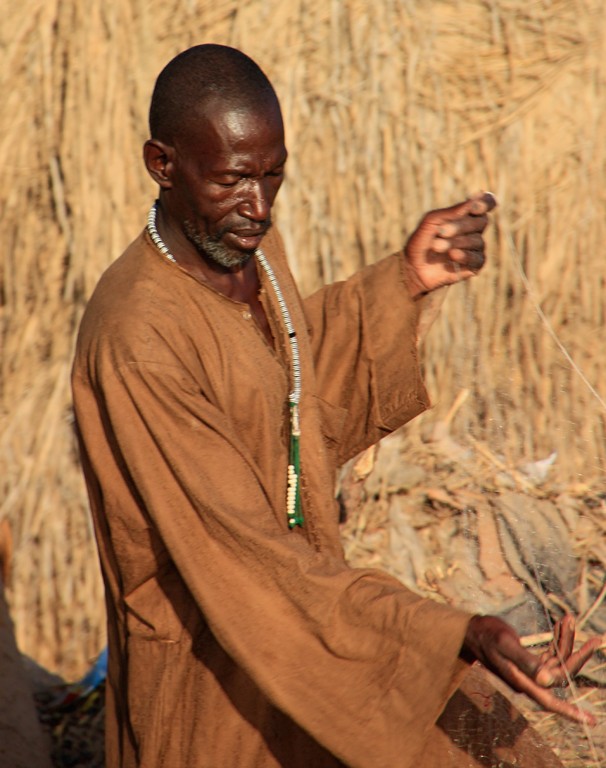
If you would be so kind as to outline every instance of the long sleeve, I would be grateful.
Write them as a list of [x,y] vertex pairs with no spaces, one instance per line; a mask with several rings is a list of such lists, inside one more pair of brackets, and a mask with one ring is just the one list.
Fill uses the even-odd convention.
[[[329,353],[336,345],[317,323],[310,349],[299,300],[277,245],[270,255],[300,338],[303,384],[301,441],[305,527],[291,532],[286,525],[287,399],[290,386],[288,352],[270,291],[266,297],[276,335],[275,349],[268,345],[245,306],[220,295],[162,259],[143,236],[103,277],[82,320],[72,380],[82,457],[108,597],[109,642],[108,759],[118,767],[170,768],[174,765],[203,768],[237,764],[241,768],[335,766],[335,758],[354,768],[412,768],[463,667],[458,657],[469,616],[413,594],[385,573],[347,567],[338,538],[332,483],[333,459],[323,429],[333,416],[333,438],[351,449],[420,406],[415,395],[400,402],[382,373],[381,360],[390,347],[373,352],[374,311],[363,308],[373,293],[353,281],[324,304],[334,306],[339,295],[363,317],[365,341],[337,365],[361,358],[348,400],[330,388]],[[373,415],[365,428],[343,426],[340,415],[368,410],[364,390],[374,393]],[[311,354],[324,334],[319,356],[326,409],[317,395]],[[346,324],[336,336],[347,339]]]
[[[269,699],[323,745],[350,766],[413,766],[426,729],[436,720],[456,673],[456,659],[468,619],[465,615],[412,594],[388,576],[374,571],[350,569],[342,562],[316,552],[305,539],[275,524],[284,511],[274,508],[248,452],[225,418],[180,368],[154,363],[131,362],[105,373],[103,397],[107,425],[115,436],[112,458],[117,470],[128,475],[134,503],[146,521],[141,530],[152,527],[156,562],[173,562],[215,637],[229,656],[251,676]],[[154,637],[175,641],[179,630],[152,601],[139,564],[133,563],[136,580],[128,584],[128,567],[122,569],[130,634],[146,637],[154,626]],[[129,505],[106,510],[116,548],[124,547],[124,530],[136,540],[137,516],[129,514]],[[94,474],[108,470],[96,466],[91,458]],[[376,743],[384,744],[378,759]]]
[[410,297],[403,278],[400,252],[360,271],[348,280],[325,287],[304,301],[316,373],[318,395],[330,403],[347,410],[348,416],[338,453],[338,461],[343,462],[422,412],[428,406],[428,398],[421,377],[417,356],[417,305]]

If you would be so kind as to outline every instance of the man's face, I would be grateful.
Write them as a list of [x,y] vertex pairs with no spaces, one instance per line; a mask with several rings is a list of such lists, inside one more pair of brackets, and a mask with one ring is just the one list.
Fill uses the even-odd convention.
[[271,224],[271,209],[284,177],[284,168],[287,156],[282,119],[278,105],[271,102],[252,111],[218,106],[206,110],[203,118],[176,140],[172,185],[175,216],[179,218],[184,234],[202,255],[228,269],[244,264],[255,251]]

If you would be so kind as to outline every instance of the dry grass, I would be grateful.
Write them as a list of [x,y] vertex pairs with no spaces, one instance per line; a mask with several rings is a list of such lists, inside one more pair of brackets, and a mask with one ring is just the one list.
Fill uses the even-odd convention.
[[605,10],[601,0],[415,2],[340,0],[142,2],[138,0],[25,0],[6,5],[0,30],[2,109],[0,143],[5,182],[0,193],[0,229],[4,236],[1,284],[0,516],[11,520],[15,539],[14,580],[9,594],[20,646],[44,664],[69,676],[78,675],[103,642],[102,591],[72,433],[68,376],[74,335],[82,309],[101,271],[139,231],[154,192],[139,159],[152,80],[168,58],[190,44],[211,40],[240,46],[260,62],[273,79],[283,102],[292,159],[277,213],[301,285],[306,292],[398,248],[422,212],[488,186],[502,202],[490,235],[491,262],[480,279],[452,294],[426,348],[427,375],[439,416],[463,385],[473,393],[453,422],[453,433],[470,433],[510,460],[538,458],[558,450],[557,472],[568,481],[603,481],[605,408],[555,343],[534,302],[591,385],[600,390],[604,351],[606,205],[603,185],[606,148],[605,71]]
[[[454,440],[443,424],[428,430],[424,440],[402,432],[382,443],[377,451],[345,466],[340,479],[340,500],[348,518],[342,527],[348,561],[355,567],[376,567],[396,575],[414,592],[465,610],[500,615],[514,625],[523,638],[523,644],[540,654],[552,640],[551,625],[567,610],[577,614],[577,645],[606,631],[606,549],[604,545],[606,505],[602,486],[580,490],[547,480],[542,482],[498,458],[484,445],[468,439]],[[575,724],[541,710],[522,694],[517,695],[494,678],[495,685],[525,714],[549,748],[555,751],[566,768],[600,768],[606,765],[606,636],[601,651],[584,669],[585,676],[575,679],[560,695],[593,713],[599,720],[595,729]],[[501,526],[500,505],[508,496],[517,502],[507,524],[510,537],[498,536]],[[544,557],[546,549],[554,552],[551,560]]]

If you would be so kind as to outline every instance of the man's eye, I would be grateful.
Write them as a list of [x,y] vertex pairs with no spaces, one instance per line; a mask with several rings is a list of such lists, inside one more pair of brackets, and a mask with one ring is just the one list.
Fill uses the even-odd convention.
[[240,180],[239,178],[237,179],[226,181],[218,181],[216,182],[219,186],[228,188],[236,186],[239,182]]

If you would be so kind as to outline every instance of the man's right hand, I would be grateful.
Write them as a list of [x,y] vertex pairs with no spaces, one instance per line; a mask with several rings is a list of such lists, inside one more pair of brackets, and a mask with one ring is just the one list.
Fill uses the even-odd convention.
[[488,215],[496,206],[496,200],[492,193],[485,192],[456,205],[431,211],[425,214],[404,247],[404,267],[407,274],[407,284],[412,297],[470,278],[481,269],[485,261],[485,247],[483,233],[488,223]]
[[558,686],[565,687],[604,642],[600,636],[587,641],[578,651],[574,652],[575,620],[570,614],[557,621],[554,627],[554,639],[549,649],[541,655],[535,655],[523,647],[517,634],[507,623],[494,616],[474,616],[470,619],[461,654],[466,661],[478,661],[508,684],[515,691],[524,693],[547,711],[559,714],[571,720],[593,726],[597,723],[593,715],[558,697],[550,689]]

